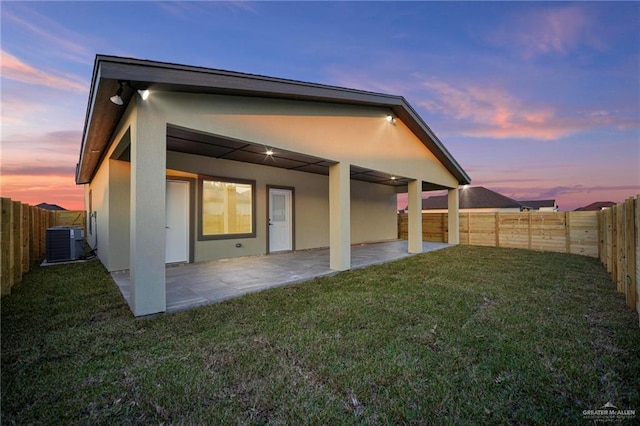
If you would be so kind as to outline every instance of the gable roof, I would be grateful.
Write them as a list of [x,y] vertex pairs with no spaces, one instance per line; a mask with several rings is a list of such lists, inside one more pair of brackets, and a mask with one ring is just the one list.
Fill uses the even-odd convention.
[[555,203],[555,199],[549,199],[545,200],[533,200],[519,201],[520,203],[526,207],[533,209],[539,209],[545,207],[555,208],[556,207]]
[[[476,187],[468,187],[464,188],[459,191],[459,209],[486,208],[521,208],[524,206],[519,202],[482,186]],[[448,198],[446,194],[441,196],[432,196],[422,200],[422,210],[448,209]]]
[[616,205],[617,203],[609,201],[603,201],[605,202],[600,201],[602,202],[595,202],[585,206],[576,209],[573,211],[598,211],[603,209],[604,208],[608,208]]
[[[388,108],[408,127],[462,185],[470,183],[470,178],[404,97],[299,81],[200,67],[113,56],[97,55],[95,60],[79,159],[76,169],[76,184],[89,183],[95,173],[115,129],[136,89],[144,89],[179,92],[249,96],[293,100],[327,102]],[[115,106],[108,99],[118,91],[120,81],[128,82],[121,94],[125,106]]]
[[66,209],[56,204],[52,204],[44,203],[44,202],[34,206],[36,207],[47,210],[59,210],[63,211],[66,210]]

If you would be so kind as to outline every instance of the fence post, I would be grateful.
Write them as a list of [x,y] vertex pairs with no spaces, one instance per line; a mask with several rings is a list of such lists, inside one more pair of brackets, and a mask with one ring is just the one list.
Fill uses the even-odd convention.
[[566,253],[571,253],[571,214],[570,212],[566,212],[564,213],[565,225],[565,238],[566,240],[565,245],[565,249]]
[[607,260],[606,264],[607,268],[607,272],[611,275],[613,272],[613,252],[615,242],[613,224],[614,211],[611,207],[605,210],[606,213],[607,239],[606,256]]
[[441,213],[441,227],[443,235],[443,242],[448,243],[448,233],[446,229],[447,229],[445,224],[448,220],[448,218],[449,217],[445,216],[445,213]]
[[44,259],[46,250],[46,230],[48,227],[48,216],[47,211],[43,209],[39,209],[39,232],[38,230],[39,238],[39,245],[38,260]]
[[29,205],[22,203],[21,206],[21,214],[22,212],[21,221],[21,245],[22,255],[21,276],[30,270],[30,257],[29,222],[30,212]]
[[612,239],[611,250],[611,275],[613,282],[617,284],[617,280],[618,252],[617,247],[618,239],[617,232],[618,234],[617,225],[617,211],[615,206],[610,207],[611,213],[611,228],[612,230],[611,235]]
[[0,241],[0,294],[5,295],[10,293],[11,285],[11,236],[10,236],[12,228],[11,218],[12,214],[12,203],[10,198],[1,198],[1,211],[0,224],[1,228]]
[[32,206],[29,206],[30,215],[29,220],[29,225],[30,247],[30,262],[32,263],[36,261],[37,257],[37,249],[38,243],[37,245],[36,230],[36,208]]
[[528,210],[527,214],[528,224],[528,234],[527,247],[528,249],[532,249],[532,212]]
[[603,210],[597,211],[598,233],[598,257],[600,261],[603,265],[605,264],[604,259],[604,240],[605,236],[603,222],[604,224]]
[[634,222],[635,236],[635,271],[636,293],[636,310],[639,316],[639,326],[640,324],[640,206],[639,204],[640,200],[640,196],[637,196],[634,203],[635,207],[635,218]]
[[637,302],[636,291],[635,248],[635,229],[634,198],[628,198],[625,203],[625,266],[626,273],[624,278],[626,285],[626,298],[627,304],[630,308],[634,308]]
[[625,235],[624,228],[624,211],[623,204],[617,204],[616,207],[617,212],[616,216],[617,224],[617,264],[617,275],[618,291],[626,294],[625,285],[625,279],[626,275],[625,266],[624,252],[625,243],[624,239]]
[[21,203],[18,201],[12,201],[12,231],[11,235],[12,247],[12,287],[21,282],[22,273],[22,258],[21,235],[20,229],[21,225]]

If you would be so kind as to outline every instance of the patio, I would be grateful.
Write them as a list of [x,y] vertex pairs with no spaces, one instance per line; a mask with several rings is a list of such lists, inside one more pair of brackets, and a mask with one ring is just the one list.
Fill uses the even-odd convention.
[[[168,265],[166,271],[166,312],[172,312],[221,301],[249,293],[276,287],[298,283],[320,277],[333,275],[339,272],[329,269],[329,248],[247,257],[188,264]],[[407,240],[405,240],[351,246],[351,270],[387,262],[410,256]],[[125,300],[130,304],[130,282],[128,270],[111,273]],[[423,252],[438,250],[450,246],[444,243],[423,243]]]

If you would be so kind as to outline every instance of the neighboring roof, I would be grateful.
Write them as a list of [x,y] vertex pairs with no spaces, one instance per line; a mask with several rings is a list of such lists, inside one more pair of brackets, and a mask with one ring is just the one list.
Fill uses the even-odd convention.
[[66,210],[66,209],[56,204],[52,204],[44,203],[44,202],[34,206],[36,207],[47,210]]
[[614,206],[618,203],[607,201],[603,202],[595,202],[583,207],[578,208],[573,211],[598,211],[603,209]]
[[[222,70],[121,57],[97,55],[95,60],[79,160],[76,170],[76,184],[82,184],[90,182],[104,153],[108,143],[134,92],[131,88],[181,92],[234,95],[296,100],[327,102],[389,108],[423,143],[462,185],[469,184],[470,178],[404,97],[264,76]],[[119,89],[119,81],[129,82],[122,94],[125,106],[116,106],[108,100]]]
[[533,200],[519,201],[521,204],[529,208],[534,209],[539,209],[545,207],[556,208],[555,199],[549,199],[547,200]]
[[[467,187],[459,190],[459,209],[486,208],[521,208],[524,206],[519,202],[489,189],[480,186],[478,187]],[[422,200],[422,210],[448,209],[448,195],[441,196],[432,196]]]

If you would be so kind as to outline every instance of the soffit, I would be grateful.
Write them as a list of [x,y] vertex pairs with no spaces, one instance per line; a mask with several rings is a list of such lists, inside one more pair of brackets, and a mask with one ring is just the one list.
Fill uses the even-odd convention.
[[[197,155],[261,165],[328,176],[330,166],[337,162],[301,153],[278,149],[218,135],[200,132],[175,126],[167,126],[167,150]],[[382,172],[351,165],[351,179],[396,187],[405,187],[411,179],[403,177],[398,177]],[[266,154],[267,150],[274,151],[271,155]]]

